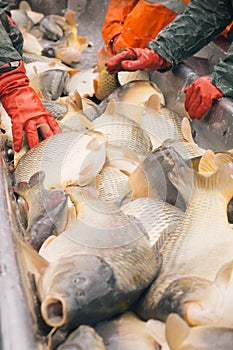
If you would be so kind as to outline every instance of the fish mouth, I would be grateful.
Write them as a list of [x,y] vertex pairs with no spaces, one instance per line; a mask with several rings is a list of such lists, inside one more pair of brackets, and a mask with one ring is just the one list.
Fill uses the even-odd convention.
[[62,298],[53,296],[47,296],[43,301],[41,305],[41,313],[43,318],[48,325],[52,327],[59,327],[64,325],[67,319],[67,314],[65,302]]

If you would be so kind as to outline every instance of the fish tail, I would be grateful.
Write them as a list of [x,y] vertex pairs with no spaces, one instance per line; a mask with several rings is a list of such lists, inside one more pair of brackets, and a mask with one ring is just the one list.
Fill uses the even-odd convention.
[[185,199],[190,198],[190,193],[206,190],[204,191],[211,191],[209,192],[218,191],[223,195],[228,203],[233,196],[233,163],[228,163],[224,165],[213,174],[209,176],[205,176],[200,174],[187,166],[180,166],[177,164],[169,175],[169,178],[173,184],[181,193]]

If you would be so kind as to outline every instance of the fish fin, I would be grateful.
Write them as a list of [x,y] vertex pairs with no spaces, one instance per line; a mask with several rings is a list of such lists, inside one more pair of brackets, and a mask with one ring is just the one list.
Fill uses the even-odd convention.
[[215,159],[214,160],[217,168],[219,168],[225,164],[228,163],[232,163],[233,161],[233,155],[229,152],[230,153],[224,152],[225,153],[221,152],[223,153],[218,153],[215,155]]
[[167,342],[171,349],[178,349],[182,348],[182,343],[186,340],[190,333],[190,328],[184,320],[177,314],[171,313],[168,317],[166,321],[166,330],[165,330]]
[[96,93],[99,87],[99,80],[97,79],[93,79],[93,85],[94,93]]
[[88,118],[83,115],[78,115],[78,121],[84,126],[88,129],[90,130],[94,130],[92,123],[90,122]]
[[140,162],[140,160],[136,153],[132,150],[127,147],[122,147],[114,145],[108,144],[107,149],[106,163],[109,165],[122,171],[123,170],[130,174],[139,166]]
[[158,320],[151,319],[147,321],[145,327],[147,333],[151,335],[154,340],[161,346],[163,350],[167,349],[168,350],[168,347],[165,334],[165,323]]
[[77,105],[78,110],[79,110],[83,111],[83,105],[81,96],[79,92],[77,91],[79,90],[75,90],[74,93],[74,98],[76,107]]
[[87,37],[79,36],[77,37],[79,38],[77,38],[81,46],[82,45],[83,45],[83,49],[87,47],[86,42],[87,44]]
[[194,170],[186,166],[180,166],[177,163],[173,170],[173,171],[168,174],[170,180],[173,184],[181,193],[185,200],[188,194],[189,197],[193,192],[206,190],[207,191],[219,191],[225,198],[228,203],[233,195],[233,163],[228,163],[220,168],[213,174],[207,177],[198,173]]
[[149,196],[149,186],[147,178],[145,173],[140,165],[129,175],[129,183],[132,189],[132,197],[135,198],[141,198],[145,197],[145,198]]
[[233,266],[233,260],[230,261],[226,263],[221,267],[217,273],[215,280],[215,284],[221,287],[222,288],[226,288],[229,286],[229,282],[230,282],[232,278]]
[[69,76],[72,77],[78,73],[82,71],[78,69],[69,69],[68,72]]
[[42,275],[49,265],[49,262],[40,255],[32,248],[20,239],[18,239],[17,242],[20,249],[27,263],[28,269],[33,273],[37,275],[39,274]]
[[64,17],[65,19],[65,21],[66,23],[71,26],[76,27],[78,26],[76,21],[75,19],[75,15],[73,11],[69,10],[65,13]]
[[29,33],[30,32],[31,24],[30,18],[26,24],[25,29],[26,33]]
[[191,126],[188,118],[186,117],[185,116],[182,120],[181,125],[181,129],[183,136],[183,138],[187,141],[191,143],[195,143],[195,142],[192,135]]
[[31,11],[31,7],[28,2],[23,0],[24,1],[21,1],[19,5],[19,9],[25,11]]
[[157,112],[158,111],[160,110],[161,106],[161,99],[159,95],[155,93],[156,94],[152,94],[144,104],[144,107],[150,109],[151,109]]
[[108,104],[104,113],[104,114],[113,115],[115,114],[116,110],[116,103],[115,99],[111,99]]
[[30,187],[33,187],[37,185],[37,184],[41,184],[41,183],[43,184],[45,177],[45,172],[43,171],[39,171],[37,172],[31,176],[30,181],[29,179],[29,183]]
[[211,150],[207,150],[201,158],[199,163],[198,170],[199,173],[203,173],[204,175],[208,175],[213,173],[217,171],[217,167],[216,167],[214,159],[215,157],[215,153]]

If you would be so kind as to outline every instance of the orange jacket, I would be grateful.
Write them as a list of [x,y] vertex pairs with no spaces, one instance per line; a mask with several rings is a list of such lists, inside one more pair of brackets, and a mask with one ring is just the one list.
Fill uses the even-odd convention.
[[[145,47],[149,41],[155,38],[159,32],[175,18],[177,14],[171,10],[159,3],[151,3],[141,0],[110,0],[108,6],[102,30],[103,39],[109,51],[112,52],[111,40],[117,35],[117,40],[114,44],[114,48],[116,52],[126,47]],[[188,4],[190,0],[181,0],[183,3]]]

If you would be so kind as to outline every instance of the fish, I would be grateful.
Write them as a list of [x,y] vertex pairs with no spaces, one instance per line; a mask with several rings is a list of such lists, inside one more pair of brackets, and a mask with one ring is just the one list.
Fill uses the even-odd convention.
[[81,96],[82,97],[84,97],[93,96],[95,92],[94,87],[94,85],[93,81],[97,79],[99,74],[97,70],[92,67],[92,68],[87,69],[78,71],[77,73],[72,76],[69,82],[67,90],[69,95],[73,95],[74,91],[77,90]]
[[42,55],[43,49],[42,45],[37,37],[29,32],[28,31],[28,30],[22,27],[19,27],[20,30],[23,36],[23,52],[39,55]]
[[139,198],[133,199],[128,198],[128,200],[123,201],[121,208],[123,212],[127,215],[135,217],[140,221],[142,225],[145,229],[149,237],[150,242],[151,246],[155,245],[156,249],[161,249],[162,246],[168,235],[174,231],[177,227],[183,217],[184,213],[183,211],[161,200],[157,200],[150,198]]
[[44,18],[44,14],[38,12],[32,11],[31,7],[27,1],[21,1],[19,4],[19,8],[17,9],[11,9],[11,15],[13,20],[17,25],[17,26],[26,28],[30,29],[31,28],[35,25],[39,24],[42,19]]
[[116,201],[117,199],[122,198],[130,192],[130,189],[128,181],[128,176],[116,168],[108,166],[104,166],[100,172],[89,186],[94,188],[97,192],[100,199],[106,201]]
[[130,105],[130,104],[137,105],[145,106],[145,104],[148,100],[151,95],[158,95],[158,100],[160,101],[161,105],[165,105],[165,99],[163,94],[156,84],[156,83],[151,81],[145,80],[133,80],[119,87],[106,98],[102,103],[108,103],[111,99],[115,99],[118,102],[123,102]]
[[158,344],[150,334],[151,333],[147,332],[146,323],[138,318],[133,312],[127,312],[124,313],[118,317],[106,322],[103,322],[94,326],[96,331],[103,339],[106,349],[107,350],[115,349],[134,350],[152,350],[159,349]]
[[76,65],[80,60],[82,51],[86,49],[88,45],[87,42],[87,38],[78,35],[78,25],[75,20],[74,11],[68,10],[64,16],[64,21],[59,22],[59,25],[61,25],[64,33],[63,37],[55,43],[55,42],[50,46],[43,46],[42,54],[46,56],[59,58],[61,61],[71,67]]
[[[223,349],[230,350],[232,347],[233,333],[233,329],[229,327],[221,327],[208,325],[202,326],[190,327],[178,314],[170,313],[166,321],[164,333],[166,339],[169,347],[166,349],[171,350],[216,350]],[[151,335],[155,337],[155,339],[161,339],[161,335],[158,331],[158,325],[157,320],[149,320],[146,327],[150,330]]]
[[[110,94],[100,103],[100,107],[104,110],[109,102],[113,99],[116,101],[116,112],[134,120],[135,121],[140,124],[140,119],[143,111],[146,107],[148,103],[149,98],[153,95],[153,99],[156,100],[156,108],[158,104],[165,105],[165,99],[161,91],[155,83],[151,81],[145,80],[135,80],[125,84],[121,86],[116,89]],[[151,101],[150,108],[151,108],[152,103]]]
[[45,16],[40,22],[40,26],[39,27],[42,34],[45,39],[53,41],[57,41],[61,39],[64,35],[63,28],[65,24],[65,21],[63,17],[56,15],[51,15],[53,14]]
[[26,202],[28,210],[27,213],[27,226],[25,232],[25,241],[29,243],[34,249],[38,251],[43,243],[49,236],[58,234],[64,231],[68,220],[68,216],[67,195],[62,191],[54,189],[52,190],[45,190],[43,184],[45,176],[44,172],[36,172],[30,179],[28,183],[22,182],[13,188],[14,192],[23,198]]
[[103,100],[119,87],[119,83],[117,78],[117,74],[110,75],[107,71],[106,68],[105,63],[111,58],[111,54],[103,47],[102,47],[98,50],[96,58],[97,64],[97,70],[98,74],[97,78],[93,80],[94,96],[98,101],[102,101]]
[[118,114],[116,110],[116,105],[115,100],[111,100],[108,105],[104,113],[99,117],[95,119],[92,123],[94,130],[101,132],[106,135],[108,135],[108,144],[110,145],[124,147],[128,148],[135,152],[139,156],[145,156],[151,151],[152,147],[150,139],[148,135],[137,123],[123,115]]
[[62,120],[69,111],[69,107],[68,104],[63,101],[54,100],[50,100],[42,99],[41,101],[46,110],[58,121]]
[[131,197],[136,198],[141,198],[146,197],[154,199],[159,199],[177,207],[185,211],[186,207],[186,203],[184,199],[170,180],[168,175],[171,170],[179,164],[183,163],[191,166],[190,161],[184,161],[180,154],[174,149],[172,145],[168,147],[162,146],[155,150],[150,152],[142,161],[131,173],[129,176],[129,180],[132,190]]
[[22,55],[23,61],[24,59],[25,66],[27,69],[27,64],[33,63],[36,62],[42,62],[55,64],[53,63],[56,62],[60,64],[65,66],[66,65],[62,64],[61,60],[57,58],[51,57],[49,57],[43,56],[39,54],[23,52]]
[[66,93],[66,86],[70,77],[68,72],[63,70],[57,69],[53,69],[34,75],[30,80],[30,81],[29,85],[33,88],[38,95],[44,99],[49,100],[57,100],[61,95]]
[[64,64],[59,60],[55,58],[46,58],[46,60],[39,60],[41,59],[36,60],[36,56],[34,56],[35,58],[34,60],[28,63],[25,63],[27,77],[28,75],[29,79],[33,79],[34,75],[40,74],[49,71],[53,69],[58,70],[62,70],[67,72],[71,75],[72,75],[76,74],[79,70],[69,67]]
[[128,309],[138,298],[155,277],[160,267],[161,257],[155,249],[151,248],[147,237],[136,221],[130,220],[112,203],[102,202],[85,193],[83,189],[74,186],[69,188],[68,194],[72,196],[72,201],[77,201],[78,213],[77,220],[74,225],[60,235],[45,241],[38,253],[32,250],[21,241],[18,242],[20,251],[30,271],[35,274],[37,290],[41,304],[41,314],[46,324],[54,328],[72,330],[83,324],[92,325],[108,319]]
[[73,184],[84,186],[91,182],[103,167],[106,157],[106,138],[100,133],[89,130],[84,132],[69,131],[53,135],[49,138],[42,141],[21,157],[16,167],[14,174],[15,184],[22,182],[28,182],[31,176],[38,171],[45,171],[45,176],[44,185],[46,189],[56,188],[63,189],[67,186]]
[[[184,136],[183,137],[182,122],[184,123],[184,119],[179,115],[171,110],[163,106],[156,106],[156,102],[151,98],[155,96],[153,94],[148,103],[147,108],[143,109],[141,114],[139,123],[142,128],[150,135],[151,141],[154,149],[158,148],[164,141],[169,140],[174,140],[179,139],[183,140]],[[155,109],[150,108],[151,100]],[[157,95],[155,95],[158,104],[158,101]]]
[[122,71],[117,73],[118,80],[121,86],[126,84],[132,81],[139,80],[149,81],[150,79],[149,71],[148,73],[147,71],[142,69],[143,70],[129,71]]
[[118,146],[114,145],[109,145],[108,143],[107,147],[107,151],[106,160],[105,166],[108,166],[113,167],[118,169],[122,172],[129,176],[139,165],[141,162],[140,158],[136,153],[136,152],[131,149],[127,147]]
[[104,350],[106,349],[102,338],[92,327],[85,325],[81,325],[74,331],[69,335],[65,341],[65,342],[58,346],[57,350],[68,350],[76,348],[76,349],[83,350]]
[[74,96],[67,97],[65,101],[68,107],[68,111],[67,112],[59,122],[59,124],[63,132],[66,131],[83,131],[88,130],[86,129],[92,130],[93,128],[92,124],[86,116],[84,112],[83,104],[82,99],[78,91],[74,91]]
[[[79,93],[76,90],[72,96],[67,96],[61,98],[61,97],[56,100],[50,100],[42,99],[42,104],[50,114],[52,114],[55,119],[62,122],[63,118],[65,123],[69,120],[71,115],[78,112],[83,112],[81,113],[85,119],[87,118],[86,123],[88,126],[86,125],[89,129],[92,129],[92,125],[91,123],[99,113],[98,106],[91,101],[85,98],[81,98]],[[88,121],[90,122],[89,125]],[[79,102],[76,101],[79,100]]]
[[[233,191],[233,163],[228,163],[211,176],[204,176],[189,167],[181,166],[177,166],[175,170],[170,173],[170,179],[186,199],[189,196],[188,206],[182,219],[174,232],[169,235],[160,250],[163,257],[163,264],[157,279],[152,283],[144,297],[138,302],[137,309],[137,313],[144,319],[155,318],[164,321],[171,312],[177,313],[183,318],[185,314],[187,319],[192,317],[192,309],[187,317],[189,307],[187,299],[189,295],[195,295],[195,291],[207,288],[211,280],[214,279],[221,266],[233,258],[233,239],[232,230],[228,222],[227,215],[227,204],[232,197]],[[194,303],[191,296],[190,304],[198,305],[199,299]],[[203,323],[205,319],[204,311],[202,315]]]

